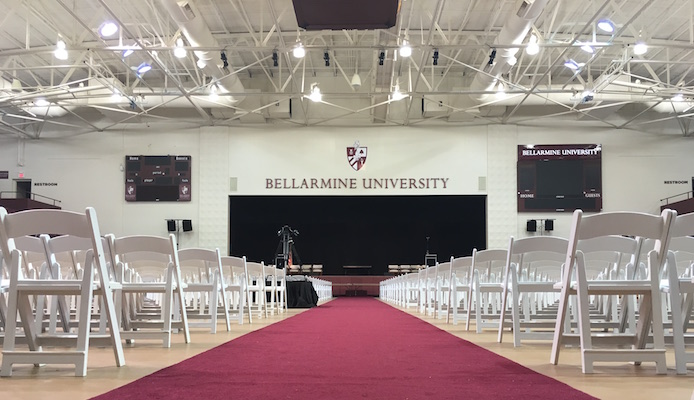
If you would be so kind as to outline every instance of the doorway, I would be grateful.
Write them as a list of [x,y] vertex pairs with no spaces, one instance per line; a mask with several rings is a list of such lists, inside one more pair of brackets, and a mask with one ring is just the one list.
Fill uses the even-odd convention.
[[32,183],[31,179],[15,179],[16,187],[16,198],[29,199],[31,198],[31,183]]

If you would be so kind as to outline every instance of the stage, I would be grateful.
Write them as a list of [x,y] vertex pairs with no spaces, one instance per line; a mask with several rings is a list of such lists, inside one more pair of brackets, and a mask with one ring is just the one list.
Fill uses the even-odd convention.
[[380,282],[390,277],[388,276],[374,276],[370,275],[366,276],[348,275],[323,275],[319,278],[332,282],[332,286],[333,296],[379,296],[380,288]]

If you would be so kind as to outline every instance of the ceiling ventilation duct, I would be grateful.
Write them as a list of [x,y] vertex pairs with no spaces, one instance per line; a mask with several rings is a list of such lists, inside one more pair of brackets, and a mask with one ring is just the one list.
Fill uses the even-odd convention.
[[[179,2],[175,0],[160,0],[162,4],[176,22],[188,41],[193,47],[210,48],[220,48],[202,17],[191,2]],[[219,88],[219,93],[232,93],[236,94],[245,92],[244,87],[236,74],[232,74],[233,70],[227,66],[223,68],[218,65],[221,60],[219,51],[208,51],[196,50],[194,52],[198,59],[200,64],[204,63],[203,72],[214,80]],[[236,102],[243,100],[243,97],[236,95],[231,99]]]

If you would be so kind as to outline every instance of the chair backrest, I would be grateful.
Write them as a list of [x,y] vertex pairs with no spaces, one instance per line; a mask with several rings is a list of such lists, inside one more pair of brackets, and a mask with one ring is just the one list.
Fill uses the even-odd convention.
[[43,242],[40,237],[34,236],[22,236],[10,240],[13,242],[14,247],[22,253],[22,272],[26,278],[37,278],[46,264],[47,260]]
[[523,275],[525,270],[525,275],[530,277],[530,268],[539,269],[547,276],[551,279],[558,280],[561,275],[561,264],[559,260],[565,258],[568,246],[568,241],[564,238],[553,236],[534,236],[518,239],[510,238],[507,259],[507,264],[506,268],[507,274],[513,267],[520,279]]
[[264,266],[262,263],[246,261],[247,271],[247,279],[249,284],[253,284],[255,281],[257,285],[260,280],[264,283],[265,279]]
[[629,267],[638,265],[641,251],[642,239],[618,235],[609,235],[589,239],[579,240],[577,246],[578,250],[583,252],[586,264],[586,268],[591,269],[596,272],[603,268],[607,268],[607,276],[604,278],[617,279],[633,279],[633,276],[626,276],[625,272]]
[[653,247],[649,252],[649,262],[655,262],[659,272],[664,263],[672,226],[676,214],[673,210],[666,209],[659,215],[625,211],[619,212],[608,212],[584,216],[582,210],[574,211],[565,265],[570,268],[575,263],[578,251],[583,257],[583,252],[578,246],[580,241],[597,238],[606,238],[616,235],[630,236],[653,240]]
[[449,267],[450,265],[451,280],[454,274],[457,282],[450,282],[453,284],[469,282],[472,276],[471,274],[472,272],[473,259],[476,249],[475,249],[472,256],[456,257],[451,257]]
[[224,272],[226,278],[232,280],[243,278],[244,280],[248,275],[246,257],[222,256],[220,259]]
[[112,251],[116,262],[125,263],[129,266],[140,269],[142,272],[147,266],[151,262],[155,263],[154,270],[150,271],[152,277],[156,276],[157,265],[165,264],[173,267],[173,271],[180,280],[182,278],[176,243],[175,235],[171,234],[167,237],[141,235],[127,236],[113,239],[111,252]]
[[671,232],[671,237],[668,248],[672,252],[677,265],[678,275],[685,275],[690,277],[693,275],[694,263],[694,236],[694,212],[689,214],[677,215],[674,221]]
[[500,282],[507,258],[508,253],[508,249],[491,249],[481,250],[473,249],[473,259],[472,272],[474,276],[474,271],[478,271],[479,278],[486,282]]
[[201,271],[199,282],[203,281],[203,274],[208,274],[206,278],[208,282],[212,282],[213,276],[209,275],[216,273],[221,282],[224,278],[219,248],[212,249],[194,248],[189,248],[178,250],[178,257],[182,270],[188,269]]
[[96,212],[93,208],[87,207],[84,213],[79,213],[65,210],[43,209],[34,209],[8,214],[5,208],[0,207],[0,248],[8,266],[12,251],[16,248],[13,239],[24,236],[45,234],[50,235],[69,235],[82,238],[86,238],[90,240],[96,266],[95,271],[102,276],[102,280],[105,285],[109,284],[110,278],[108,273],[104,250],[98,223]]

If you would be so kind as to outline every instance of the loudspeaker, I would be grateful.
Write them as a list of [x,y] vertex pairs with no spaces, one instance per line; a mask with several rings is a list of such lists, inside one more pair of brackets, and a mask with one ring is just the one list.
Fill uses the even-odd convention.
[[526,231],[529,232],[536,232],[537,228],[537,221],[535,220],[527,220],[526,227]]
[[546,220],[545,219],[544,226],[545,231],[553,231],[554,227],[554,220],[550,219]]
[[190,220],[182,220],[182,228],[184,232],[189,232],[193,230],[192,225],[192,221]]
[[167,228],[168,232],[176,232],[177,229],[176,224],[176,220],[170,219],[171,220],[167,220]]

